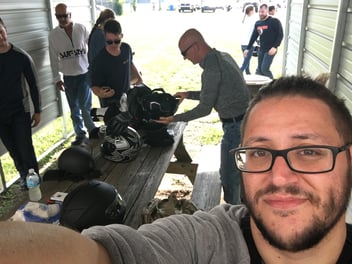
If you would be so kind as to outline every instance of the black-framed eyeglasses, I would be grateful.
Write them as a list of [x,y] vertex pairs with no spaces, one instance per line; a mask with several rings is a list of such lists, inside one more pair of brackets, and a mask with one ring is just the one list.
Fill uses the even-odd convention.
[[71,13],[68,13],[64,14],[55,14],[55,15],[57,19],[64,18],[68,18],[70,14]]
[[276,158],[280,156],[284,158],[289,168],[293,171],[300,173],[307,173],[309,174],[331,172],[334,168],[337,154],[346,150],[350,147],[351,143],[339,147],[320,145],[301,146],[280,150],[276,150],[264,148],[248,147],[242,147],[231,150],[236,166],[240,171],[250,173],[263,173],[271,170]]
[[106,40],[106,44],[110,45],[115,44],[120,44],[121,43],[121,39],[117,39],[113,40]]
[[185,49],[182,51],[181,50],[181,55],[184,57],[186,57],[187,53],[196,43],[195,41],[194,43],[193,43]]

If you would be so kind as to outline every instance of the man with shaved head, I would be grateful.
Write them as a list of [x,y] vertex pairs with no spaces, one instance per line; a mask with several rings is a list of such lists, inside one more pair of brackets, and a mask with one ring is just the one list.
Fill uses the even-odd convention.
[[178,45],[183,58],[189,60],[194,64],[199,64],[203,71],[201,77],[201,87],[200,91],[186,91],[177,93],[174,95],[180,97],[181,101],[186,98],[192,100],[198,100],[199,102],[197,106],[187,112],[167,117],[162,117],[156,122],[167,123],[181,121],[186,122],[203,117],[210,114],[213,109],[217,111],[222,124],[224,134],[221,141],[220,176],[224,192],[224,199],[227,203],[238,204],[241,202],[240,193],[240,178],[239,173],[234,166],[229,150],[234,148],[239,145],[240,139],[240,127],[243,116],[249,101],[249,94],[242,73],[234,59],[228,53],[222,52],[210,47],[198,30],[191,28],[184,33],[180,38]]

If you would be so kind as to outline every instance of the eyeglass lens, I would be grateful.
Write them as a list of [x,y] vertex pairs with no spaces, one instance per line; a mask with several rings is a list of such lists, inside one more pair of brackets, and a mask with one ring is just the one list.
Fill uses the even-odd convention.
[[118,39],[114,40],[106,40],[106,43],[109,45],[116,44],[120,44],[121,43],[121,39]]
[[333,169],[336,154],[343,149],[337,150],[335,155],[334,152],[333,147],[314,147],[306,146],[308,147],[295,148],[286,150],[278,151],[257,148],[245,149],[241,149],[234,152],[236,164],[241,171],[250,172],[264,172],[271,169],[275,161],[276,157],[281,156],[285,159],[288,165],[292,170],[300,172],[315,173],[329,171]]

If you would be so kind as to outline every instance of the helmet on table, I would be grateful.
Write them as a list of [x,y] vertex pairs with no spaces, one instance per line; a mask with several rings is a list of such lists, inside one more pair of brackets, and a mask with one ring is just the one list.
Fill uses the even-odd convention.
[[127,162],[133,160],[137,155],[142,146],[141,139],[139,134],[136,130],[131,127],[127,127],[126,131],[118,136],[105,135],[104,141],[101,145],[101,152],[104,158],[116,162]]
[[78,186],[66,196],[61,207],[60,224],[75,230],[80,231],[95,225],[106,225],[116,223],[122,223],[125,212],[125,203],[115,187],[107,183],[97,180],[93,180]]

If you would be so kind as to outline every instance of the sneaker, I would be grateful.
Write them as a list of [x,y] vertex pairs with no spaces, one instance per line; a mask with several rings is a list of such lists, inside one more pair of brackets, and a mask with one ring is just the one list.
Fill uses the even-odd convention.
[[27,183],[26,184],[26,179],[24,178],[20,178],[20,188],[23,192],[24,191],[28,190]]
[[99,127],[96,127],[92,129],[89,133],[89,139],[99,139]]

